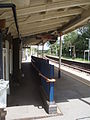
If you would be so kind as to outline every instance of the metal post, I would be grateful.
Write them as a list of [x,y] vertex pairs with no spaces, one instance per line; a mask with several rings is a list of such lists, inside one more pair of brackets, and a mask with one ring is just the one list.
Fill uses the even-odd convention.
[[19,49],[19,69],[21,70],[22,57],[22,44],[21,42]]
[[84,51],[84,62],[85,60],[85,49]]
[[38,55],[39,49],[39,45],[37,45],[37,57],[39,57],[39,53]]
[[69,48],[70,54],[70,58],[72,54],[71,55],[72,49],[71,48],[72,48],[70,44],[70,49]]
[[[10,68],[9,64],[11,64],[10,61],[9,56],[10,58],[9,49],[9,41],[7,40],[5,40],[5,44],[6,52],[6,80],[9,81],[9,78]],[[10,94],[10,86],[7,90],[7,94],[11,95]]]
[[89,51],[90,49],[90,38],[89,40]]
[[31,47],[31,57],[32,55],[32,45]]
[[[50,85],[50,90],[49,97],[49,101],[52,102],[54,101],[54,82],[51,82]],[[53,78],[54,76],[54,66],[52,65],[50,65],[50,78]]]
[[89,53],[89,62],[90,60],[90,49],[88,55]]
[[44,43],[42,43],[42,59],[44,56]]
[[27,48],[25,48],[25,57],[27,62],[27,55],[28,57],[27,52]]
[[62,77],[61,76],[61,61],[62,49],[62,43],[61,34],[60,36],[60,41],[59,54],[59,67],[58,74],[58,78]]
[[9,81],[9,41],[7,40],[5,40],[5,44],[6,52],[6,80]]
[[56,57],[57,55],[57,44],[56,46]]
[[73,47],[73,54],[74,56],[72,57],[76,58],[75,48],[75,44]]
[[89,56],[89,61],[90,59],[90,38],[89,41],[89,54],[88,52]]
[[13,79],[16,84],[20,83],[19,82],[19,39],[13,39]]
[[90,39],[89,38],[85,38],[88,40],[88,62],[90,59]]
[[13,68],[13,54],[12,45],[11,43],[11,47],[9,51],[10,53],[10,59],[9,57],[10,61],[10,73],[12,76]]
[[3,66],[2,53],[2,33],[0,31],[0,79],[3,79]]
[[52,81],[50,84],[50,90],[49,101],[52,102],[54,101],[54,83]]
[[89,60],[89,49],[88,51],[88,62]]

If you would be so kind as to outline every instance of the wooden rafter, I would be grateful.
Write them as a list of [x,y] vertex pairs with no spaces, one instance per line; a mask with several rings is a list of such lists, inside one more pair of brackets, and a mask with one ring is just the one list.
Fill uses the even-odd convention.
[[[88,21],[90,18],[90,0],[26,0],[2,0],[0,3],[11,2],[16,4],[17,11],[17,15],[19,27],[20,33],[22,37],[34,35],[44,33],[48,33],[52,31],[53,31],[54,34],[54,31],[63,32],[63,34],[70,32],[83,25],[88,22]],[[0,9],[0,19],[5,19],[6,23],[6,26],[4,27],[8,27],[9,32],[14,36],[12,37],[17,37],[17,35],[12,12],[11,9]],[[38,40],[37,42],[35,38],[34,40],[30,41],[33,42],[35,45],[35,40],[37,44],[40,41]]]

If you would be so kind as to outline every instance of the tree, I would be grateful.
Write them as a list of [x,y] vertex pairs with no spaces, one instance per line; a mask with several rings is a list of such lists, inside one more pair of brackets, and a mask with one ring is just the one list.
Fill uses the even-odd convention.
[[50,51],[52,55],[58,56],[59,54],[59,44],[58,40],[52,44],[49,42],[47,43],[49,48],[51,49],[48,50],[48,54],[50,54]]
[[70,56],[70,51],[68,50],[71,50],[72,51],[74,47],[78,37],[78,35],[77,31],[72,31],[74,32],[68,33],[68,34],[64,36],[64,43],[62,48],[63,54],[63,56]]
[[88,49],[88,40],[86,40],[86,38],[90,38],[90,24],[87,25],[82,27],[64,36],[64,40],[63,51],[63,55],[66,56],[71,56],[69,54],[70,44],[71,46],[74,45],[75,46],[76,56],[78,57],[82,57],[83,59],[83,56],[84,50]]
[[[88,40],[86,40],[86,38],[90,38],[90,24],[87,25],[82,27],[72,32],[65,35],[63,39],[64,39],[64,42],[62,46],[62,52],[63,54],[61,55],[68,57],[70,57],[70,50],[71,48],[71,52],[72,50],[73,52],[75,47],[75,52],[77,57],[83,58],[84,50],[88,49]],[[49,48],[50,46],[51,54],[55,55],[59,55],[59,44],[58,40],[53,44],[52,45],[49,41],[48,44]]]

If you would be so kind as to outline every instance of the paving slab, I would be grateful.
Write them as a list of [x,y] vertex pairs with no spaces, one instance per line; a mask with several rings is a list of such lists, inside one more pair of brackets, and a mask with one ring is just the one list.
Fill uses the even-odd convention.
[[[56,66],[55,69],[55,76],[56,80],[55,87],[55,100],[58,107],[61,111],[63,115],[61,116],[54,117],[50,118],[46,118],[42,120],[90,120],[90,89],[89,85],[84,83],[85,82],[80,82],[83,80],[82,78],[83,77],[85,79],[83,76],[83,73],[82,74],[81,73],[76,74],[76,71],[72,70],[69,69],[71,68],[64,68],[66,67],[62,66],[62,71],[61,76],[63,76],[59,79],[57,78],[58,74],[58,64],[57,64],[50,62],[52,64]],[[81,74],[81,76],[82,76],[81,79],[79,75],[79,77],[77,77],[78,75],[79,74]],[[87,78],[86,80],[88,80]],[[71,74],[72,73],[74,74]]]
[[6,118],[6,120],[15,120],[26,119],[24,120],[29,119],[33,119],[44,118],[53,116],[57,116],[61,114],[61,113],[58,109],[58,114],[49,115],[45,110],[44,107],[40,94],[40,89],[39,89],[40,87],[39,78],[34,72],[36,71],[33,71],[32,65],[29,63],[23,63],[22,66],[23,76],[21,80],[21,84],[18,86],[13,86],[13,88],[11,90],[11,94],[12,95],[8,96],[8,107],[6,109],[7,113]]
[[[58,110],[61,111],[62,115],[57,115],[49,116],[44,110],[42,106],[42,102],[40,102],[40,97],[36,97],[39,104],[35,104],[35,102],[30,103],[29,101],[31,100],[32,102],[32,98],[30,96],[29,98],[26,102],[28,103],[28,105],[20,106],[18,106],[14,108],[12,108],[13,104],[13,102],[11,102],[12,107],[6,107],[10,115],[10,112],[13,119],[17,118],[19,120],[18,118],[23,118],[23,120],[37,119],[40,120],[90,120],[90,86],[87,86],[89,85],[82,82],[81,83],[80,77],[76,77],[78,76],[76,75],[69,74],[68,69],[64,69],[67,71],[62,70],[62,74],[61,72],[62,77],[59,79],[57,78],[58,72],[58,70],[56,66],[55,68],[55,76],[56,80],[55,87],[55,100],[58,107]],[[36,96],[35,92],[33,92],[32,96]],[[6,117],[10,120],[9,116]],[[17,102],[19,101],[17,100],[16,100]],[[17,110],[14,109],[17,108]],[[72,74],[72,69],[71,72]],[[19,97],[22,98],[24,97]]]

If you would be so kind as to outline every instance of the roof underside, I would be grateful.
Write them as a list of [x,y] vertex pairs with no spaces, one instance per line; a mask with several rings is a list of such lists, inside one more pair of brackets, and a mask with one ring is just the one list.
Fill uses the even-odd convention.
[[[16,5],[17,11],[17,16],[20,33],[25,43],[37,44],[41,42],[43,40],[44,42],[50,39],[49,34],[53,34],[58,32],[58,33],[62,32],[64,34],[76,29],[90,21],[90,0],[0,0],[0,3],[13,3]],[[5,19],[6,21],[6,27],[8,27],[10,32],[15,39],[17,37],[17,33],[14,21],[13,14],[11,9],[0,9],[0,19]],[[43,33],[45,34],[42,34]],[[34,37],[31,37],[32,36]]]

